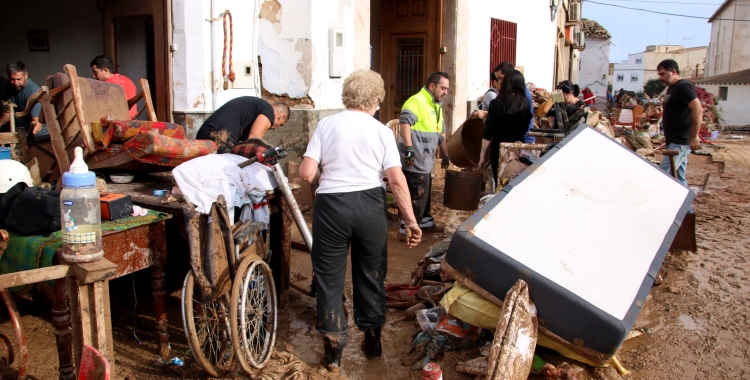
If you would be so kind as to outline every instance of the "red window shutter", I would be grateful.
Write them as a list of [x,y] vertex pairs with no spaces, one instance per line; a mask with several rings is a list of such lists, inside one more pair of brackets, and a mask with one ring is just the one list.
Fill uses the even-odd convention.
[[491,22],[490,71],[498,64],[506,61],[516,65],[516,47],[517,25],[518,24],[493,18],[492,17]]

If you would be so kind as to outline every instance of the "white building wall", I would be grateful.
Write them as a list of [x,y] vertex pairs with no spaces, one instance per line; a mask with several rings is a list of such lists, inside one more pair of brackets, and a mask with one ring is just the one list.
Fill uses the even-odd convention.
[[521,5],[513,0],[472,0],[470,4],[468,31],[468,38],[460,41],[459,44],[467,43],[468,47],[467,63],[468,67],[467,78],[457,78],[466,82],[468,101],[474,100],[486,92],[489,82],[490,64],[490,46],[491,18],[496,18],[517,24],[516,56],[516,64],[523,67],[526,81],[549,90],[553,89],[554,59],[554,49],[556,38],[556,23],[550,20],[549,2],[540,1],[526,2]]
[[[240,63],[244,61],[257,61],[255,51],[256,45],[253,41],[254,26],[258,16],[253,1],[213,0],[213,13],[211,6],[212,2],[196,0],[173,1],[173,41],[174,45],[172,75],[175,112],[211,112],[229,100],[239,96],[256,95],[256,89],[246,89],[230,88],[224,91],[221,73],[221,62],[224,45],[223,26],[219,14],[229,9],[232,16],[233,42],[232,50],[233,66],[236,76],[243,75]],[[216,18],[220,21],[209,21]]]
[[706,70],[704,76],[709,77],[726,73],[739,71],[750,68],[750,22],[744,21],[731,21],[735,20],[750,20],[750,0],[734,0],[729,3],[716,17],[711,24],[711,40],[706,58]]
[[[233,22],[233,51],[234,71],[238,77],[242,74],[241,62],[256,62],[258,54],[261,58],[263,88],[272,95],[292,99],[308,99],[315,109],[331,109],[342,108],[340,97],[343,80],[356,68],[369,67],[369,46],[355,46],[355,39],[369,38],[369,19],[355,18],[355,9],[360,10],[370,4],[365,0],[260,0],[256,1],[240,0],[185,0],[173,2],[173,39],[176,50],[173,54],[174,111],[181,112],[209,113],[235,97],[250,95],[259,96],[257,89],[222,88],[224,80],[221,75],[221,63],[224,44],[223,27],[219,14],[227,10],[231,11]],[[330,78],[328,71],[328,28],[343,28],[345,32],[345,71],[340,78]],[[220,21],[207,21],[210,17]]]
[[[615,93],[622,88],[628,91],[642,91],[643,87],[645,73],[644,72],[645,53],[637,53],[628,55],[628,60],[624,60],[619,63],[615,64],[613,78],[613,92]],[[632,81],[633,76],[637,77],[637,81]],[[618,77],[622,74],[622,80]]]
[[697,84],[697,87],[701,87],[718,97],[719,91],[719,87],[727,87],[727,100],[723,101],[718,101],[718,106],[722,112],[722,116],[727,126],[746,126],[750,125],[750,113],[747,112],[747,99],[750,99],[750,84],[740,85],[704,84]]
[[592,38],[587,36],[585,39],[586,48],[580,54],[580,61],[581,63],[578,83],[581,88],[589,87],[596,96],[606,96],[608,81],[610,42],[608,39],[598,38]]

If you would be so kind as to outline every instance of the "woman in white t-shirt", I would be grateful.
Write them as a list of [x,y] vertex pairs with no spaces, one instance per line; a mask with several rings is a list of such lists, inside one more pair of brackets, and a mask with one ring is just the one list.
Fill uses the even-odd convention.
[[314,203],[312,260],[317,294],[317,329],[323,337],[325,354],[323,361],[329,371],[339,371],[342,352],[348,340],[347,323],[342,301],[345,281],[347,255],[351,247],[354,318],[357,325],[365,334],[362,347],[366,357],[377,361],[381,356],[380,332],[385,320],[386,304],[384,282],[387,270],[387,201],[382,174],[387,173],[390,186],[406,225],[406,242],[410,248],[420,243],[422,233],[413,214],[408,187],[401,169],[400,158],[392,131],[373,118],[385,95],[383,79],[376,72],[364,69],[353,72],[345,81],[342,92],[342,101],[347,110],[321,120],[312,136],[299,171],[300,176],[309,183],[320,182]]

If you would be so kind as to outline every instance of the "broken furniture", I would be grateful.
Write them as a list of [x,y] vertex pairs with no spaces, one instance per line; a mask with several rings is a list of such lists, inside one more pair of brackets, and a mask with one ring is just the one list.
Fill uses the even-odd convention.
[[499,304],[516,280],[523,279],[529,286],[529,293],[538,311],[540,339],[539,344],[567,349],[592,364],[602,365],[612,358],[632,328],[677,231],[695,196],[693,192],[633,152],[591,128],[578,128],[522,174],[513,180],[456,230],[441,268],[457,280],[493,303]]
[[[291,254],[292,244],[291,233],[294,223],[288,203],[284,200],[280,188],[265,193],[269,204],[270,219],[268,228],[270,232],[268,247],[273,253],[269,263],[274,279],[279,307],[283,308],[289,297],[291,270]],[[172,189],[176,184],[170,172],[150,174],[152,181],[144,181],[125,184],[108,184],[108,190],[112,192],[130,195],[133,204],[171,214],[174,218],[170,221],[179,236],[175,240],[182,244],[188,240],[188,236],[184,226],[184,214],[181,204],[177,202],[162,202],[164,196],[154,196],[154,190]],[[179,252],[177,257],[185,257],[183,252],[187,252],[188,247],[181,245],[174,247],[170,245],[167,249],[171,252]],[[290,184],[293,193],[299,193],[299,185]]]
[[[262,231],[266,223],[245,222],[232,224],[224,197],[220,194],[207,213],[201,213],[187,200],[182,205],[186,217],[185,225],[189,238],[189,257],[191,268],[185,279],[181,295],[183,324],[190,351],[196,362],[212,377],[219,377],[231,370],[235,359],[249,376],[256,369],[262,368],[271,357],[275,341],[277,314],[277,299],[270,269],[266,262],[269,252],[265,247]],[[229,320],[225,324],[228,310]]]
[[14,109],[18,106],[10,102],[8,105],[11,116],[9,122],[10,132],[0,132],[0,146],[9,145],[11,149],[11,158],[24,164],[29,170],[32,177],[33,184],[37,185],[41,182],[37,157],[29,157],[28,154],[27,141],[25,137],[25,131],[23,128],[17,129],[15,124]]
[[164,170],[164,166],[173,167],[192,158],[215,152],[216,147],[212,141],[171,138],[156,130],[144,131],[122,143],[103,146],[95,140],[90,123],[102,120],[129,121],[129,108],[143,98],[145,105],[138,113],[147,112],[150,122],[156,122],[147,81],[141,78],[142,92],[128,100],[122,87],[116,84],[79,77],[74,66],[67,63],[64,67],[64,73],[57,73],[47,78],[47,83],[32,95],[24,111],[19,112],[18,116],[26,115],[37,102],[42,105],[41,119],[46,123],[50,138],[46,141],[37,141],[28,146],[28,156],[38,158],[44,182],[52,182],[60,177],[60,173],[68,171],[73,150],[77,146],[82,146],[88,167],[92,170],[146,171],[151,172]]
[[[73,265],[63,262],[58,250],[61,246],[61,232],[56,232],[47,237],[41,236],[21,236],[9,231],[10,241],[0,260],[0,287],[11,288],[25,286],[11,290],[26,291],[37,283],[42,290],[53,294],[53,321],[58,348],[60,379],[75,379],[75,366],[79,363],[83,345],[88,344],[100,351],[110,361],[114,373],[114,357],[109,299],[109,280],[133,273],[142,269],[151,268],[151,283],[154,299],[154,308],[159,349],[159,355],[165,359],[169,354],[169,348],[165,298],[165,273],[163,268],[166,263],[165,221],[171,219],[170,215],[149,210],[147,216],[123,218],[119,220],[102,223],[102,233],[104,257],[96,262]],[[54,279],[54,285],[49,284]]]
[[[4,334],[0,334],[0,344],[3,350],[0,354],[4,355],[0,359],[0,365],[7,366],[13,365],[14,361],[18,363],[18,380],[25,380],[28,372],[28,350],[26,346],[26,340],[20,316],[10,291],[0,283],[0,293],[3,299],[13,326],[16,337],[16,344],[18,349],[16,352],[11,342]],[[0,255],[2,255],[6,248],[10,237],[6,230],[0,230]]]

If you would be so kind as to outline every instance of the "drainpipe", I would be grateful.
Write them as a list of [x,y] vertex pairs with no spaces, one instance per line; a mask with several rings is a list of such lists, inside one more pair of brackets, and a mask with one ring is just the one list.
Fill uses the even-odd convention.
[[210,84],[212,89],[213,107],[212,111],[215,111],[218,107],[218,99],[219,89],[221,85],[221,80],[220,76],[221,70],[221,59],[217,58],[216,46],[223,46],[223,38],[220,20],[220,12],[216,8],[215,0],[211,0],[211,12],[209,20],[211,23],[211,45],[210,49],[212,68]]

